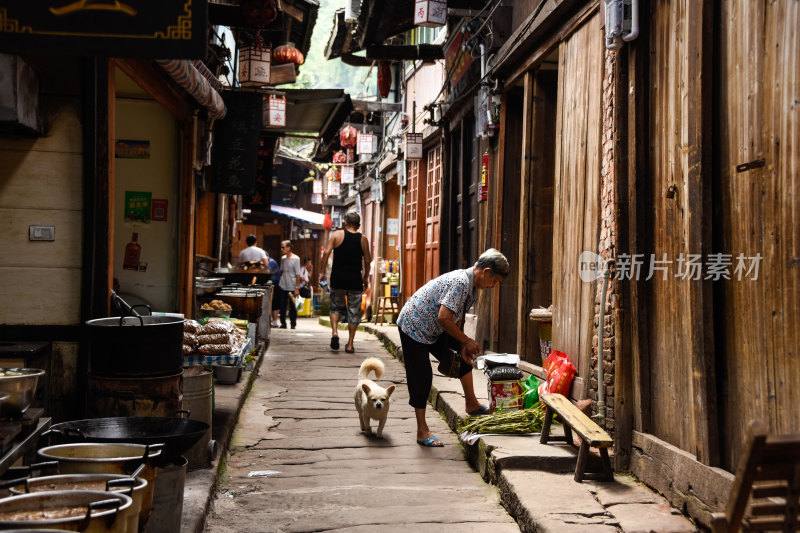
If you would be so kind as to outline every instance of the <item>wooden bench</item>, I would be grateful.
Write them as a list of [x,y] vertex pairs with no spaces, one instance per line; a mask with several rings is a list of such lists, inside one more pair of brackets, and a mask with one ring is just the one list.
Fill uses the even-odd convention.
[[726,513],[712,513],[711,524],[713,533],[733,533],[739,531],[771,531],[794,532],[800,531],[800,434],[782,435],[767,435],[767,425],[761,422],[754,422],[750,428],[748,441],[737,469]]
[[[581,411],[564,396],[560,394],[544,394],[540,399],[547,406],[540,441],[545,444],[551,439],[564,439],[569,445],[574,445],[572,434],[573,430],[581,440],[574,478],[575,482],[582,482],[585,477],[589,477],[604,481],[614,481],[608,450],[613,444],[610,435]],[[599,449],[602,466],[602,473],[585,473],[591,446]],[[553,416],[558,414],[563,423],[564,437],[551,437],[550,432]]]

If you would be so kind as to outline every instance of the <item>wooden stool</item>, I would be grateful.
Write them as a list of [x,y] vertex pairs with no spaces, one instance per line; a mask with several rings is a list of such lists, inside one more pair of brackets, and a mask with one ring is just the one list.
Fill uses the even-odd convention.
[[399,310],[399,296],[380,296],[378,299],[377,309],[374,318],[374,323],[377,324],[380,317],[380,325],[383,325],[387,311],[394,315],[395,321]]
[[[586,477],[591,477],[604,481],[614,481],[607,449],[612,446],[613,442],[609,434],[582,412],[564,396],[560,394],[544,394],[540,399],[546,406],[546,412],[540,439],[541,443],[546,444],[550,438],[554,439],[562,437],[550,437],[550,431],[553,415],[558,413],[563,423],[564,439],[572,446],[572,430],[580,437],[581,441],[574,478],[575,482],[581,482]],[[589,474],[585,472],[590,447],[597,447],[600,453],[602,468],[602,472]]]

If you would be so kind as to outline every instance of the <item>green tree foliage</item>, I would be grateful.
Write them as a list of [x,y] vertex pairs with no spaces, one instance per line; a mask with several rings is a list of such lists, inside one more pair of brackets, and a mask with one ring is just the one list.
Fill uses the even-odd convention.
[[310,49],[305,62],[299,69],[299,74],[295,83],[285,87],[296,88],[344,88],[353,98],[366,98],[377,94],[377,68],[361,67],[356,67],[345,64],[338,58],[327,60],[324,53],[332,32],[335,10],[344,8],[346,0],[320,0],[320,6],[316,23],[313,30]]

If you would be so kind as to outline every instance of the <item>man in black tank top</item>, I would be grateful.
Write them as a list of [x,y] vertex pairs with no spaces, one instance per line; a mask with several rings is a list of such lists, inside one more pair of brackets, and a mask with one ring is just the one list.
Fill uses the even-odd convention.
[[368,284],[370,272],[371,257],[367,238],[358,232],[360,225],[360,216],[353,211],[344,217],[344,229],[332,232],[325,249],[322,261],[320,280],[325,278],[324,273],[330,254],[334,251],[330,282],[331,292],[331,307],[330,318],[332,330],[331,348],[335,350],[339,349],[338,324],[341,319],[348,323],[349,339],[344,351],[354,353],[354,338],[360,319],[360,311],[362,295]]

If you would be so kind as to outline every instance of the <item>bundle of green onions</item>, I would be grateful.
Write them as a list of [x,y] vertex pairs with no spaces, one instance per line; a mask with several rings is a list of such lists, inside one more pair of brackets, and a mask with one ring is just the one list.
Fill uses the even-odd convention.
[[538,402],[529,408],[525,409],[500,411],[490,415],[478,416],[469,416],[458,422],[458,433],[466,432],[483,434],[490,433],[502,433],[506,434],[523,433],[535,433],[541,431],[545,414]]

